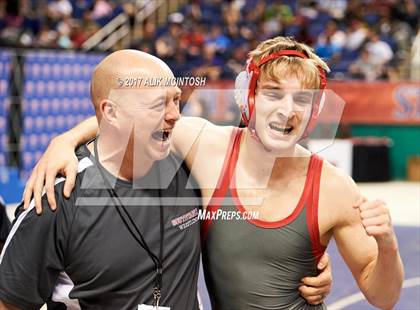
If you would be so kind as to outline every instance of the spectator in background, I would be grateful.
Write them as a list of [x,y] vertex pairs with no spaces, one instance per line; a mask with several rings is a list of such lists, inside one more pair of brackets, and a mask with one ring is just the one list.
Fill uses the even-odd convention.
[[92,15],[92,11],[90,10],[88,10],[83,13],[83,18],[81,22],[81,26],[83,30],[84,30],[86,35],[84,36],[87,38],[94,34],[98,29],[99,31],[99,26],[97,22],[94,19]]
[[73,43],[70,37],[71,34],[73,29],[73,23],[70,17],[69,16],[65,16],[63,20],[58,23],[57,28],[58,33],[57,44],[60,48],[63,48],[68,49],[73,47]]
[[83,17],[83,13],[86,11],[91,9],[91,0],[74,0],[73,3],[73,18],[81,20]]
[[257,0],[255,1],[247,2],[243,10],[245,14],[244,22],[248,24],[256,25],[261,21],[264,19],[265,9],[266,11],[266,5],[265,1],[261,0]]
[[319,1],[319,5],[320,9],[325,11],[327,12],[334,18],[342,19],[345,13],[345,12],[347,5],[347,0],[321,0],[323,1]]
[[302,25],[301,26],[295,38],[297,41],[302,42],[308,45],[309,46],[313,46],[315,41],[312,35],[310,34],[309,29],[309,24],[307,20],[301,16],[298,16],[295,20],[296,23],[300,23]]
[[55,44],[58,36],[56,31],[50,28],[48,24],[46,23],[42,23],[40,31],[36,39],[36,43],[35,43],[37,47],[44,47],[42,48],[51,47],[55,47]]
[[333,44],[332,40],[330,36],[326,36],[324,42],[318,42],[316,46],[315,47],[315,53],[320,57],[328,61],[332,61],[338,58],[339,52],[340,54],[341,49],[339,48],[334,44]]
[[383,66],[387,64],[391,60],[393,56],[393,52],[389,45],[385,42],[380,39],[379,34],[375,31],[371,31],[369,36],[369,40],[366,45],[366,49],[369,53],[370,60],[373,64],[377,64]]
[[240,28],[243,23],[241,12],[241,6],[239,2],[233,2],[228,5],[225,5],[223,9],[224,21],[225,25],[224,26],[224,34],[228,37],[230,41],[232,46],[238,46],[243,44],[246,40],[241,34]]
[[210,81],[219,81],[222,73],[223,60],[216,55],[216,50],[214,45],[204,45],[202,51],[202,58],[196,62],[195,68],[193,72],[195,76],[206,77]]
[[327,23],[325,31],[323,32],[319,35],[317,44],[324,44],[327,40],[327,38],[330,38],[330,42],[338,49],[341,51],[344,47],[346,43],[346,33],[338,28],[338,24],[336,20],[331,20]]
[[22,15],[24,19],[22,32],[20,40],[20,43],[25,46],[32,46],[34,42],[35,35],[39,33],[41,23],[41,19],[39,17],[39,10],[33,4],[30,0],[23,0],[22,7]]
[[416,29],[416,28],[419,24],[419,18],[420,20],[419,11],[414,0],[404,0],[402,1],[395,1],[394,5],[392,9],[392,13],[393,17],[404,22],[408,23],[412,29]]
[[23,18],[21,12],[20,1],[6,1],[5,5],[3,2],[3,21],[2,23],[4,28],[1,32],[0,36],[1,40],[8,44],[12,44],[19,40],[23,23]]
[[72,3],[68,0],[52,0],[52,1],[48,3],[48,8],[47,6],[48,11],[48,15],[53,21],[57,21],[67,16],[71,16],[73,11]]
[[6,211],[6,207],[4,202],[1,196],[0,197],[0,253],[6,240],[9,232],[11,228],[11,224],[7,216]]
[[251,42],[249,41],[255,40],[255,35],[257,32],[255,25],[251,24],[242,24],[240,28],[240,34],[244,39],[247,42]]
[[346,49],[351,50],[349,51],[354,51],[360,48],[365,41],[367,37],[368,33],[368,31],[364,26],[361,21],[357,19],[354,19],[349,22],[347,29],[346,37],[347,39]]
[[325,31],[320,34],[317,42],[315,48],[316,53],[322,58],[328,60],[332,60],[334,61],[338,59],[341,52],[346,42],[346,35],[343,31],[338,29],[337,21],[331,20],[327,23]]
[[234,49],[230,58],[227,63],[225,68],[226,72],[225,74],[228,79],[234,80],[239,73],[244,70],[244,61],[247,57],[247,52],[250,50],[245,46],[239,46]]
[[147,53],[152,54],[156,53],[155,52],[156,30],[156,24],[150,20],[146,20],[143,27],[142,37],[136,40],[132,43],[130,48],[140,50]]
[[217,53],[223,53],[229,48],[231,43],[228,37],[223,34],[221,25],[215,24],[211,26],[211,28],[210,33],[205,40],[205,44],[208,45],[212,45]]
[[277,35],[282,31],[284,27],[293,23],[295,19],[293,12],[290,7],[286,4],[276,3],[267,6],[264,15],[263,25],[262,23],[263,30],[259,36],[260,40],[264,40],[273,37]]
[[188,66],[186,53],[182,50],[178,49],[175,53],[172,59],[171,58],[168,62],[173,70],[177,72],[177,76],[184,77],[191,77],[190,66]]
[[192,1],[194,2],[186,6],[186,19],[190,20],[194,22],[201,22],[202,20],[202,16],[201,9],[199,1]]
[[75,21],[73,26],[73,30],[71,34],[71,39],[74,48],[80,48],[84,42],[85,42],[88,37],[87,32],[85,32],[81,25],[82,24],[78,21]]
[[107,17],[111,15],[113,11],[113,8],[109,1],[105,0],[95,0],[93,7],[92,13],[92,17],[95,19],[99,19],[105,17]]
[[183,39],[184,44],[188,47],[186,50],[189,56],[193,57],[194,58],[198,57],[201,53],[201,49],[203,45],[205,40],[205,35],[203,34],[207,33],[207,29],[203,23],[193,22],[191,26],[189,31],[184,34]]
[[345,13],[345,18],[348,20],[352,20],[356,19],[357,20],[361,20],[364,13],[364,12],[361,1],[359,0],[349,0],[347,3],[347,5]]
[[309,20],[315,20],[317,17],[319,13],[318,5],[317,1],[306,1],[308,2],[301,3],[301,4],[298,10],[298,15],[303,17]]
[[156,36],[156,27],[155,23],[148,21],[146,21],[143,28],[143,33],[140,39],[137,40],[132,43],[131,46],[132,49],[136,49],[150,54],[155,54],[156,52],[155,48]]
[[241,35],[239,25],[235,23],[230,23],[226,25],[225,32],[232,44],[232,46],[238,46],[245,43],[246,42],[245,38]]
[[180,13],[174,13],[168,16],[168,21],[169,23],[167,32],[156,40],[156,45],[155,45],[157,56],[166,60],[173,57],[180,41],[184,34],[183,26],[182,24],[184,20],[184,16]]
[[73,48],[73,43],[69,35],[71,33],[65,30],[67,29],[62,28],[60,29],[58,29],[57,46],[64,49],[68,49]]
[[370,55],[368,50],[364,49],[361,53],[359,57],[355,62],[350,65],[349,69],[351,78],[364,80],[371,81],[377,80],[383,73],[382,66],[378,64],[371,61]]
[[237,2],[232,2],[223,6],[223,14],[224,22],[227,27],[230,26],[238,25],[238,24],[241,20],[241,15],[240,8]]

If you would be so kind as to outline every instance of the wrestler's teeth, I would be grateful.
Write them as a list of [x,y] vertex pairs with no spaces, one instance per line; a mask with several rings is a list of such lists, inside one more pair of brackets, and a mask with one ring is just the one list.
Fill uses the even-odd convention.
[[169,130],[157,130],[159,131],[155,131],[152,135],[153,138],[157,140],[163,141],[167,141],[170,135],[171,131]]
[[269,125],[271,129],[282,133],[288,134],[293,130],[293,126],[288,126],[284,127],[277,125],[279,124],[274,123],[270,123]]

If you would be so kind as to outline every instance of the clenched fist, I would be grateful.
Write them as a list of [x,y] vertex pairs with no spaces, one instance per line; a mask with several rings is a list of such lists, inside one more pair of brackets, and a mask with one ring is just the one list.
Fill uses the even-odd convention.
[[377,241],[379,250],[395,250],[397,247],[397,239],[393,229],[389,210],[387,206],[384,201],[378,200],[374,200],[370,201],[363,197],[353,206],[359,209],[362,223],[367,235],[374,237]]

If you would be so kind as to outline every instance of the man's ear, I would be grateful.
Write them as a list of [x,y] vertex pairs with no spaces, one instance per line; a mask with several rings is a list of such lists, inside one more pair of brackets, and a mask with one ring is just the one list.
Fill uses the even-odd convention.
[[99,106],[101,114],[102,114],[102,121],[104,121],[111,125],[117,125],[117,108],[116,104],[112,101],[108,99],[105,99],[101,101]]

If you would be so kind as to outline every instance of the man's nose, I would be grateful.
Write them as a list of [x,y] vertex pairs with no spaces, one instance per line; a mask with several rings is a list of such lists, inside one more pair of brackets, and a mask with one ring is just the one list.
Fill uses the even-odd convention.
[[290,118],[296,113],[293,98],[291,94],[286,94],[281,101],[277,110],[277,113],[281,114],[283,117]]
[[171,121],[175,122],[179,120],[181,115],[180,116],[179,106],[175,102],[171,100],[167,105],[166,107],[165,114],[165,120],[167,121]]

